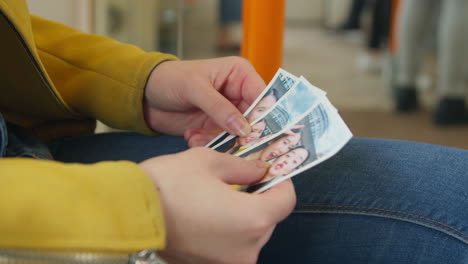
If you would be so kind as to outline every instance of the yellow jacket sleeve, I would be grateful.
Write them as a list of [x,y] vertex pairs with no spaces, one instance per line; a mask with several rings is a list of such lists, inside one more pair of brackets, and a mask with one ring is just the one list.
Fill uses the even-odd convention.
[[155,52],[145,52],[135,46],[121,43],[109,38],[97,35],[83,33],[64,25],[43,19],[35,16],[31,16],[32,26],[36,47],[40,58],[47,72],[59,93],[65,101],[74,111],[97,119],[112,127],[146,133],[151,133],[144,120],[142,104],[145,86],[149,75],[155,66],[166,60],[176,60],[177,58],[171,55]]
[[0,159],[0,248],[24,248],[62,250],[103,251],[108,250],[132,253],[144,249],[162,249],[165,245],[165,233],[162,213],[156,190],[147,176],[132,162],[105,162],[92,165],[64,164],[56,162],[14,158],[16,159]]

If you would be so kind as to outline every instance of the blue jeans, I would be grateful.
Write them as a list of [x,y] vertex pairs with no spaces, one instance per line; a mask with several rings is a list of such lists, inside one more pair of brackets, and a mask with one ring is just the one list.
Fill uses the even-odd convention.
[[0,112],[0,158],[5,157],[25,157],[41,159],[53,159],[46,145],[36,139],[33,135],[29,133],[27,129],[22,128],[19,126],[6,122]]
[[[327,161],[293,178],[298,198],[296,209],[292,215],[278,225],[270,240],[260,254],[259,263],[305,264],[314,263],[468,263],[468,151],[446,147],[402,141],[355,138],[339,153]],[[115,133],[60,140],[53,143],[51,149],[55,158],[62,161],[91,163],[103,160],[130,160],[138,162],[154,156],[182,151],[188,147],[182,138],[169,136],[151,137],[129,133]]]

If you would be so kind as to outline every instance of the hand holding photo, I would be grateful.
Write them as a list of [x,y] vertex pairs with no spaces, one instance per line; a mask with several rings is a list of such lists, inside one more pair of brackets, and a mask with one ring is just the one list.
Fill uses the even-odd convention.
[[218,152],[228,153],[231,154],[235,154],[249,147],[254,142],[261,137],[266,127],[266,124],[264,120],[260,120],[251,126],[252,129],[251,133],[243,137],[230,137],[224,142],[215,148]]
[[235,155],[244,158],[248,160],[261,160],[267,162],[271,162],[278,157],[286,153],[293,148],[300,142],[302,131],[296,128],[295,132],[289,133],[281,133],[271,140],[251,148],[247,151],[240,152]]
[[[265,114],[293,87],[296,82],[298,78],[297,77],[282,69],[279,69],[273,78],[267,86],[262,93],[254,102],[245,112],[244,115],[249,122],[251,123]],[[228,132],[223,132],[206,145],[206,147],[212,148],[218,145],[225,140],[230,136]]]
[[298,78],[284,70],[280,69],[264,91],[255,101],[244,114],[251,125],[253,132],[243,137],[231,136],[225,131],[207,145],[220,152],[224,152],[250,160],[261,160],[271,164],[264,177],[258,183],[248,186],[244,186],[241,190],[253,193],[263,192],[275,185],[300,173],[322,162],[336,154],[353,137],[351,132],[339,115],[337,110],[328,100],[325,92],[308,82],[304,77]]
[[269,142],[275,142],[284,138],[285,133],[282,133],[271,140],[259,146],[254,146],[249,150],[239,153],[238,156],[248,159],[252,157],[266,161],[271,162],[271,166],[263,179],[258,183],[244,188],[244,191],[260,193],[279,183],[300,173],[322,162],[336,154],[353,136],[342,119],[331,105],[327,99],[315,107],[310,110],[296,125],[303,126],[302,135],[298,143],[288,149],[284,147],[281,151],[273,150],[267,150]]
[[[255,126],[256,131],[244,137],[231,136],[221,143],[215,146],[214,149],[220,152],[228,152],[231,154],[235,154],[240,149],[245,149],[254,144],[260,143],[268,139],[268,136],[275,134],[292,124],[302,115],[315,105],[320,102],[320,98],[324,96],[325,93],[312,85],[302,78],[276,103],[276,104],[271,111],[268,112],[252,123],[252,130]],[[234,145],[238,149],[233,149]]]

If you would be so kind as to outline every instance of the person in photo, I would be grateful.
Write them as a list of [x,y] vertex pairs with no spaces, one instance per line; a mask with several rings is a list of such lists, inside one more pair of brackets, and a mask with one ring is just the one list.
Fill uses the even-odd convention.
[[252,110],[249,114],[248,113],[247,119],[250,123],[254,121],[271,109],[274,104],[278,101],[278,96],[276,90],[272,89],[265,94],[265,95]]
[[217,148],[215,149],[220,152],[225,152],[231,154],[235,154],[246,149],[250,143],[260,138],[264,131],[266,127],[266,123],[265,120],[262,120],[251,126],[252,130],[253,131],[246,136],[240,137],[235,137],[230,140]]
[[310,156],[310,151],[305,148],[301,146],[299,146],[292,149],[288,152],[275,160],[271,165],[268,170],[264,178],[257,183],[252,185],[243,187],[243,191],[250,193],[257,191],[268,185],[278,177],[286,176],[301,166]]
[[[247,120],[250,124],[256,120],[267,112],[275,105],[279,97],[276,89],[270,89],[257,104],[246,117]],[[187,138],[191,137],[192,133],[198,134],[202,139],[211,138],[215,134],[219,133],[219,131],[210,131],[190,130],[187,134]],[[238,146],[240,145],[236,142],[237,138],[234,138],[220,146],[216,148],[217,151],[222,152],[226,152],[230,151],[234,146]],[[226,131],[223,136],[217,139],[216,141],[209,144],[208,147],[213,148],[225,140],[229,135]],[[248,137],[252,135],[248,135],[244,137]],[[196,144],[192,144],[193,147]],[[234,154],[236,152],[230,154]]]
[[302,146],[298,146],[293,148],[289,151],[278,158],[274,161],[264,177],[261,182],[264,182],[274,178],[274,177],[287,175],[292,172],[300,166],[307,160],[310,155],[310,153],[306,148]]
[[265,143],[255,148],[251,151],[247,152],[240,156],[245,158],[247,160],[260,160],[268,162],[273,160],[278,157],[284,154],[299,143],[301,136],[301,129],[293,129],[280,135],[274,140]]

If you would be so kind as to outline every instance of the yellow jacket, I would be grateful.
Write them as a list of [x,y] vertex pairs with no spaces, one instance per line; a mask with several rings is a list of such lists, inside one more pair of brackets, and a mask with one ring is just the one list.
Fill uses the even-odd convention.
[[[0,0],[0,111],[8,121],[23,126],[43,137],[51,138],[67,134],[90,133],[96,118],[113,127],[147,133],[151,132],[145,123],[142,112],[142,104],[144,88],[150,72],[160,61],[176,59],[169,55],[158,53],[146,53],[134,46],[122,44],[105,37],[81,33],[66,26],[29,15],[25,0]],[[0,159],[0,248],[25,248],[59,250],[133,252],[143,249],[159,249],[165,246],[165,232],[161,208],[156,190],[145,174],[132,162],[105,162],[94,165],[64,164],[51,161],[19,159]]]

